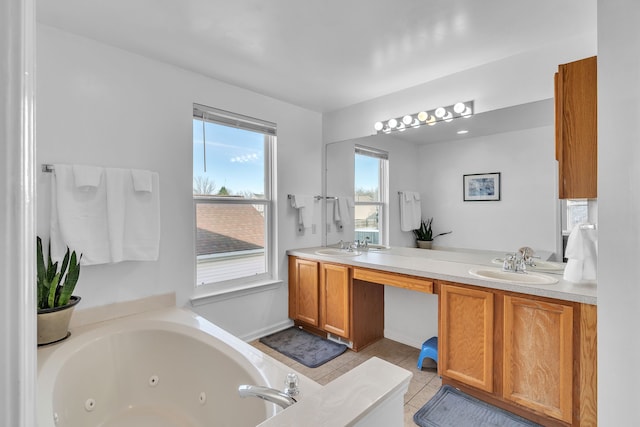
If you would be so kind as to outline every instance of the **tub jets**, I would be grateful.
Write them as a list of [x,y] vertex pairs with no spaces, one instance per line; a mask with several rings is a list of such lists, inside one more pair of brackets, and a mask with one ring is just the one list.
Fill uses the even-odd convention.
[[239,385],[238,391],[241,398],[252,396],[257,397],[278,405],[284,408],[286,408],[296,403],[296,400],[292,397],[278,390],[271,388],[253,385]]

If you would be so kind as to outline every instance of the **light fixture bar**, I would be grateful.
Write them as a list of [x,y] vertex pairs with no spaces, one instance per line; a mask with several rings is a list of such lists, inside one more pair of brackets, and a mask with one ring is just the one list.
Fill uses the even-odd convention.
[[449,122],[456,118],[466,118],[474,115],[474,101],[469,101],[465,102],[460,102],[444,107],[438,107],[434,109],[394,118],[383,121],[379,121],[374,124],[374,129],[379,133],[389,133],[393,131],[403,131],[410,127],[417,127],[425,125],[432,126],[439,122]]

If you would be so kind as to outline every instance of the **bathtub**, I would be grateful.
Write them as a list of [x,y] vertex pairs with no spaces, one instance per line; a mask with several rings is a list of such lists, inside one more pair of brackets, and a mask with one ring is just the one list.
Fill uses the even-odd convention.
[[[237,391],[240,384],[253,384],[282,389],[287,374],[291,369],[188,310],[170,308],[108,321],[73,332],[70,338],[58,344],[38,349],[38,427],[136,426],[145,427],[255,426],[283,410],[273,404],[256,398],[240,398]],[[322,387],[298,372],[302,395],[316,391]]]

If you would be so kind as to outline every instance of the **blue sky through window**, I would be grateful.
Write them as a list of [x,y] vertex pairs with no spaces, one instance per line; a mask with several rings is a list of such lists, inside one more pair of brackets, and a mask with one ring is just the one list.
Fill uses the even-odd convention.
[[[259,133],[222,125],[206,122],[204,132],[206,136],[206,156],[203,147],[203,124],[201,120],[193,119],[193,177],[203,176],[215,182],[215,195],[223,185],[231,195],[245,195],[249,193],[262,196],[265,192],[265,161],[264,157],[265,149],[265,135]],[[206,173],[205,170],[205,156],[206,158]]]
[[355,158],[355,191],[359,190],[372,191],[379,199],[379,193],[378,189],[379,185],[379,170],[380,172],[379,164],[380,160],[377,158],[356,153]]

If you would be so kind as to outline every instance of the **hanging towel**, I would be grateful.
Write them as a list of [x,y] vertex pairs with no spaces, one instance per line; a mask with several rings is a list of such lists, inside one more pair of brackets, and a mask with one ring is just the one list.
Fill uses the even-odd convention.
[[402,231],[411,231],[420,227],[421,215],[421,208],[420,195],[418,192],[410,191],[402,191],[399,198],[400,204],[400,225]]
[[352,219],[352,211],[355,205],[354,201],[352,197],[338,197],[334,205],[334,220],[336,223],[338,229],[343,229],[350,226]]
[[103,175],[104,168],[100,167],[80,165],[72,165],[75,186],[80,189],[88,191],[99,186]]
[[118,262],[130,260],[137,261],[156,261],[159,256],[160,228],[159,175],[154,172],[149,172],[152,184],[151,191],[135,191],[133,175],[131,169],[106,168],[107,192],[107,206],[112,262]]
[[81,265],[103,264],[111,261],[108,228],[106,186],[105,180],[100,179],[104,169],[88,167],[83,168],[70,165],[54,164],[55,171],[52,175],[50,228],[51,256],[55,262],[63,259],[67,246],[78,255],[82,254]]
[[153,185],[152,172],[147,170],[142,170],[132,169],[131,174],[133,182],[134,191],[139,192],[152,192]]
[[594,282],[597,277],[597,230],[594,228],[588,228],[577,224],[572,231],[568,239],[565,252],[565,256],[568,260],[564,273],[564,279],[576,283],[583,283]]
[[298,210],[298,220],[299,228],[303,229],[312,227],[315,221],[316,211],[316,199],[312,196],[295,194],[290,196],[291,206]]

